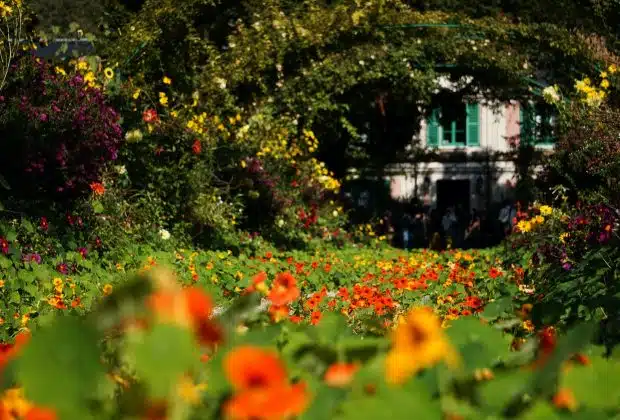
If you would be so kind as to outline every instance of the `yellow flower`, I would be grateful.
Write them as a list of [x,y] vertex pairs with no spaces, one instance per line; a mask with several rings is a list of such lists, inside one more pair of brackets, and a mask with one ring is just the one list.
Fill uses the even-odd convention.
[[164,106],[167,106],[168,104],[168,98],[166,94],[162,92],[159,92],[159,103]]
[[610,84],[609,80],[605,79],[603,80],[602,80],[600,84],[602,88],[607,89],[610,85]]
[[535,223],[540,224],[542,224],[544,221],[544,217],[540,215],[539,215],[534,218]]
[[139,97],[141,93],[141,89],[136,89],[133,94],[133,96],[132,94],[133,99],[138,99],[138,97]]
[[95,80],[95,74],[91,71],[89,71],[84,77],[84,81],[87,83],[93,83]]
[[169,85],[171,85],[172,81],[169,77],[165,76],[164,76],[162,80],[164,84]]
[[5,2],[0,1],[0,16],[3,17],[9,16],[12,12],[12,8],[4,3]]
[[530,332],[534,331],[535,327],[532,321],[530,320],[526,320],[526,321],[522,323],[522,326],[525,331]]
[[608,68],[608,72],[611,74],[614,74],[617,70],[617,66],[615,64],[611,64]]
[[78,62],[77,67],[78,70],[86,70],[90,67],[89,66],[87,62],[82,60]]
[[114,76],[114,71],[109,67],[108,67],[104,69],[104,76],[109,80],[113,78]]
[[57,74],[64,75],[62,76],[66,75],[66,73],[64,69],[58,66],[55,67],[55,71]]
[[570,237],[568,232],[563,232],[565,233],[560,234],[559,239],[561,243],[565,243],[566,238]]
[[110,284],[105,284],[103,287],[103,292],[106,296],[111,294],[113,289],[113,286]]
[[415,308],[403,319],[399,323],[393,333],[392,342],[392,348],[389,352],[386,359],[386,379],[389,383],[396,384],[402,383],[421,370],[433,366],[442,361],[446,361],[451,366],[457,365],[459,360],[458,355],[451,345],[443,332],[440,319],[428,308]]
[[544,216],[546,216],[551,215],[553,210],[552,207],[551,207],[547,205],[542,205],[544,206],[540,206],[539,210],[541,215]]
[[600,76],[603,80],[604,79],[608,77],[608,75],[606,71],[602,71],[600,74]]
[[192,405],[197,405],[200,401],[201,394],[206,388],[206,384],[203,383],[195,384],[191,378],[187,376],[183,376],[179,384],[177,389],[178,393],[182,400]]
[[521,232],[525,233],[531,231],[531,229],[532,227],[530,222],[525,220],[520,220],[517,225],[517,229]]

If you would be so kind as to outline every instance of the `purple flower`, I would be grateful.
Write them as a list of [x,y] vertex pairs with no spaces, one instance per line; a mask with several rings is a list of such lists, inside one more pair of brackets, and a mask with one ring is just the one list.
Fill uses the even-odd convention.
[[63,263],[59,264],[58,264],[56,268],[58,272],[65,275],[68,274],[68,268],[67,264]]
[[49,121],[48,120],[48,115],[44,113],[41,113],[39,117],[40,121],[45,122]]
[[24,262],[34,262],[38,264],[41,264],[42,259],[39,253],[31,253],[30,254],[26,254],[22,256],[23,263]]
[[572,269],[572,265],[568,262],[564,262],[562,266],[562,268],[566,271],[570,271]]
[[81,247],[77,249],[77,252],[81,255],[83,259],[86,259],[88,252],[87,248],[83,247]]

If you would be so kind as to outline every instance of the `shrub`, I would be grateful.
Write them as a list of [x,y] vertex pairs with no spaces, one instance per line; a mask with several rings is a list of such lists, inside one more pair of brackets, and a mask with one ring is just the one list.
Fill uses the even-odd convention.
[[18,201],[29,200],[33,203],[49,201],[65,204],[89,192],[93,184],[99,182],[103,169],[107,163],[117,159],[122,138],[122,131],[119,123],[120,115],[107,104],[105,94],[80,74],[68,75],[62,69],[56,68],[41,60],[26,55],[19,58],[11,68],[10,79],[0,98],[0,143],[4,152],[0,155],[1,175],[12,190],[4,195]]

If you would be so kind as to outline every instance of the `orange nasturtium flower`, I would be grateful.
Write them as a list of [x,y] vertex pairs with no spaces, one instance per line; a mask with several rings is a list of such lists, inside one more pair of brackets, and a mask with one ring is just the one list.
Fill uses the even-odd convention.
[[268,297],[274,305],[279,306],[286,305],[293,302],[300,296],[300,292],[296,284],[296,280],[292,274],[287,272],[277,274],[271,289],[268,295]]
[[251,346],[242,346],[234,349],[226,355],[224,362],[224,370],[228,379],[234,388],[235,394],[224,404],[224,413],[228,418],[239,419],[262,419],[285,418],[301,414],[305,409],[309,399],[304,383],[291,384],[288,379],[285,366],[275,352],[257,347]]
[[90,187],[94,194],[100,196],[104,194],[105,192],[105,188],[103,184],[99,182],[94,182],[90,184]]
[[21,332],[16,335],[15,339],[15,343],[11,344],[5,343],[0,344],[0,374],[8,362],[16,356],[21,350],[24,345],[28,342],[30,338],[30,334],[25,332]]
[[392,341],[392,348],[386,357],[386,378],[389,383],[400,384],[404,382],[411,376],[424,369],[432,366],[442,361],[446,361],[451,366],[458,364],[458,355],[449,342],[442,329],[440,319],[428,308],[415,308],[399,322],[393,334]]
[[324,379],[325,383],[330,386],[339,388],[348,386],[352,381],[355,374],[359,368],[359,365],[354,363],[335,363],[330,365],[325,374]]
[[153,311],[160,322],[166,322],[192,328],[197,336],[199,342],[204,345],[213,345],[221,341],[222,337],[222,333],[219,327],[210,319],[213,309],[213,304],[211,298],[201,289],[197,287],[191,287],[180,289],[173,283],[167,282],[167,274],[159,274],[160,288],[149,297],[147,304]]
[[245,289],[245,293],[252,293],[258,291],[265,294],[268,292],[268,288],[265,283],[267,280],[267,274],[265,271],[261,271],[252,277],[252,281],[250,285]]

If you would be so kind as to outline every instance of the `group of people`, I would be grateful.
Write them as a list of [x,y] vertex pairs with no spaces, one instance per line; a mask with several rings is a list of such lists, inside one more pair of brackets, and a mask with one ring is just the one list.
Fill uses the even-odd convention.
[[516,207],[510,202],[505,200],[496,218],[489,217],[488,211],[473,209],[469,212],[459,205],[447,207],[445,210],[417,208],[414,212],[404,212],[400,222],[395,226],[394,245],[407,249],[428,247],[437,250],[449,248],[480,248],[496,244],[512,231],[516,214]]

